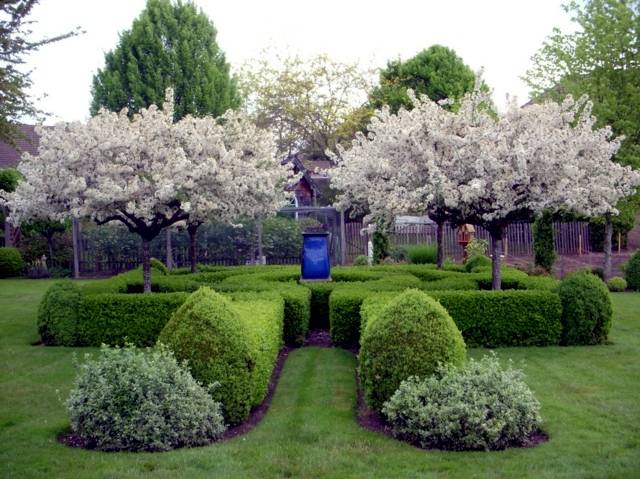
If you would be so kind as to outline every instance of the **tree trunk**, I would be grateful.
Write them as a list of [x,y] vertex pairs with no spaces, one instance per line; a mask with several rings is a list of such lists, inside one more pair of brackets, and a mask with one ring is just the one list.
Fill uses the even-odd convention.
[[439,221],[435,224],[437,225],[436,231],[437,253],[437,269],[443,269],[445,256],[444,251],[444,221]]
[[190,240],[190,247],[189,251],[190,257],[190,262],[191,272],[193,273],[197,272],[197,230],[200,224],[189,224],[187,228]]
[[606,218],[603,251],[604,249],[604,259],[603,272],[604,280],[606,281],[611,278],[612,270],[612,243],[613,227],[611,219],[608,215]]
[[258,264],[263,265],[263,257],[264,256],[263,249],[263,228],[262,219],[258,218],[256,222],[257,234],[258,257]]
[[144,238],[142,242],[143,262],[143,293],[151,293],[151,278],[150,255],[150,242]]
[[492,240],[492,290],[501,290],[501,260],[503,237],[503,226],[500,225],[489,228]]

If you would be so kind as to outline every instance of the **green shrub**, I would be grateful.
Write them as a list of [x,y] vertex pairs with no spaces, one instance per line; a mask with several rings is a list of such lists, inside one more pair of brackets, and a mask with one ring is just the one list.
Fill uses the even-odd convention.
[[635,291],[640,291],[640,250],[637,250],[632,256],[626,265],[624,270],[625,278],[628,284],[628,287]]
[[421,289],[426,291],[445,290],[479,290],[478,282],[471,278],[459,277],[451,277],[449,278],[444,278],[439,280],[424,282]]
[[374,232],[372,236],[373,254],[373,260],[375,264],[378,264],[388,256],[389,256],[389,247],[390,249],[389,239],[386,233],[384,232],[382,227],[379,224],[378,227]]
[[151,267],[154,268],[160,272],[162,273],[160,274],[166,275],[170,274],[170,271],[168,267],[160,260],[152,257],[150,261]]
[[546,290],[547,291],[557,291],[560,281],[552,277],[548,276],[529,276],[518,280],[518,289]]
[[377,410],[391,397],[402,381],[413,375],[427,376],[435,372],[438,364],[462,364],[466,354],[464,341],[456,325],[443,307],[423,292],[416,290],[408,290],[395,298],[372,320],[367,325],[362,338],[359,359],[360,375],[367,404]]
[[369,264],[369,258],[365,255],[358,255],[354,260],[353,262],[353,266],[368,266]]
[[331,282],[316,282],[304,285],[311,290],[310,305],[310,328],[318,328],[327,329],[329,325],[329,297],[337,283]]
[[551,272],[556,257],[554,241],[553,226],[553,215],[551,211],[545,210],[542,215],[535,219],[533,224],[534,258],[535,264],[545,269],[546,271]]
[[362,303],[372,292],[356,288],[339,288],[332,292],[329,299],[329,313],[330,333],[333,344],[343,347],[350,347],[358,344],[360,325],[360,310]]
[[460,368],[446,366],[439,368],[436,375],[424,378],[412,377],[402,382],[399,388],[385,405],[382,411],[391,425],[394,435],[424,448],[435,448],[453,450],[486,450],[503,449],[507,447],[527,445],[530,434],[538,429],[542,421],[539,412],[540,404],[524,381],[524,373],[510,366],[502,370],[496,356],[484,356],[480,361],[471,360]]
[[435,264],[437,261],[437,248],[435,245],[427,244],[419,244],[415,245],[411,245],[406,247],[409,261],[413,264]]
[[69,280],[54,284],[47,290],[38,308],[38,331],[44,344],[51,345],[73,346],[77,344],[77,330],[79,309],[82,299],[80,290],[76,284]]
[[607,286],[611,292],[624,292],[627,288],[627,282],[624,278],[620,277],[611,277],[607,282]]
[[176,292],[177,293],[151,294],[102,294],[84,295],[79,310],[77,330],[77,345],[88,346],[98,346],[102,344],[115,345],[122,345],[126,342],[141,346],[149,346],[155,344],[159,334],[172,315],[186,300],[188,293]]
[[252,407],[264,398],[282,340],[283,314],[283,301],[265,300],[233,303],[207,287],[203,287],[191,295],[175,313],[160,334],[158,341],[172,349],[179,360],[187,360],[194,378],[204,383],[219,382],[220,386],[213,394],[214,398],[222,403],[225,419],[232,424],[240,423],[247,417]]
[[98,357],[78,366],[79,371],[69,398],[66,402],[66,408],[70,417],[72,430],[91,448],[109,451],[164,451],[179,447],[204,445],[220,437],[224,429],[220,404],[214,401],[207,390],[195,381],[184,365],[180,366],[170,351],[160,348],[146,353],[129,347],[111,349],[103,347]]
[[23,258],[19,250],[14,247],[0,247],[0,278],[6,278],[19,276],[25,265]]
[[562,344],[569,345],[597,344],[606,341],[611,325],[612,308],[608,289],[604,282],[595,275],[584,272],[580,272],[567,276],[561,283],[558,290],[562,303]]
[[477,256],[486,256],[489,244],[487,240],[474,238],[466,245],[465,249],[466,257],[470,259],[471,258]]
[[465,264],[465,268],[467,272],[471,272],[475,269],[485,267],[491,267],[492,263],[492,259],[484,255],[476,255],[468,258]]

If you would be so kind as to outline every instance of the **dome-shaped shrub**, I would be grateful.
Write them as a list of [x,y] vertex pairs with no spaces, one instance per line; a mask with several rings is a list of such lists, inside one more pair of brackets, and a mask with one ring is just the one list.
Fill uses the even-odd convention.
[[163,451],[178,447],[204,445],[219,437],[225,429],[219,403],[214,401],[207,390],[195,381],[184,365],[179,365],[174,356],[165,347],[143,353],[131,345],[124,348],[109,348],[104,345],[99,356],[79,366],[79,373],[66,405],[73,432],[79,436],[88,447],[102,450]]
[[6,278],[19,276],[24,266],[24,261],[22,255],[18,249],[14,247],[0,247],[0,278]]
[[568,276],[561,283],[558,289],[562,304],[562,323],[563,327],[561,344],[570,345],[597,344],[605,341],[611,326],[612,308],[608,288],[602,280],[593,274],[586,272],[579,272]]
[[374,409],[380,409],[396,390],[402,381],[413,375],[425,377],[435,372],[439,364],[461,364],[465,358],[465,344],[461,334],[454,322],[445,309],[435,300],[418,290],[408,290],[388,303],[375,318],[371,318],[363,333],[360,354],[360,374],[367,404]]
[[187,360],[193,377],[204,384],[219,382],[220,386],[213,393],[214,398],[222,403],[225,419],[231,423],[238,423],[246,418],[252,405],[253,372],[256,362],[250,343],[250,335],[227,299],[210,289],[204,287],[193,293],[173,315],[159,335],[158,342],[167,345],[179,360]]
[[616,276],[609,279],[606,284],[611,292],[624,292],[627,288],[627,281],[621,277]]
[[434,375],[423,379],[412,377],[402,382],[399,388],[383,408],[383,412],[391,425],[394,435],[425,448],[436,448],[456,450],[485,450],[524,445],[528,442],[529,435],[539,427],[541,420],[539,413],[540,404],[524,381],[524,373],[510,366],[503,370],[493,354],[478,361],[471,360],[461,368],[443,367]]
[[69,280],[53,284],[46,292],[38,308],[38,330],[44,344],[51,345],[72,346],[76,345],[77,334],[78,312],[81,299],[81,293],[77,285],[71,281]]
[[482,268],[491,267],[492,263],[492,259],[484,255],[475,255],[468,258],[464,265],[467,272],[471,272],[477,269]]
[[637,250],[626,264],[624,272],[625,274],[625,278],[630,288],[636,291],[640,291],[640,250]]

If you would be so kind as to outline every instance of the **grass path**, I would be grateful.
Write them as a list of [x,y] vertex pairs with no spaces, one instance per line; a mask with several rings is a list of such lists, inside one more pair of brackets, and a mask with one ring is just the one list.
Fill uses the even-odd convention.
[[[360,428],[355,420],[355,356],[341,349],[303,348],[290,353],[270,408],[262,422],[248,434],[210,446],[158,454],[106,453],[66,448],[55,441],[55,435],[69,425],[59,398],[66,396],[74,376],[72,361],[73,352],[84,353],[92,350],[30,346],[36,338],[35,315],[39,298],[49,284],[42,281],[4,281],[0,282],[0,477],[95,478],[163,477],[208,478],[392,478],[638,478],[640,467],[640,294],[614,294],[615,318],[611,346],[571,348],[514,348],[498,350],[500,357],[526,361],[528,381],[540,400],[550,442],[533,449],[515,449],[499,452],[456,453],[420,450]],[[480,356],[484,351],[472,350],[470,355]]]

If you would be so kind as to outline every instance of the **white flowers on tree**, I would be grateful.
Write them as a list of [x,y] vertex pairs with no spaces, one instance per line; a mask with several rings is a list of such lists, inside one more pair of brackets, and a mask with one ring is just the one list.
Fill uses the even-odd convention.
[[446,220],[456,223],[473,223],[486,227],[493,238],[493,288],[500,288],[500,259],[503,229],[512,221],[531,218],[545,209],[572,211],[583,215],[618,214],[615,206],[620,199],[632,193],[640,183],[639,173],[610,160],[619,147],[619,139],[613,139],[610,128],[594,129],[595,120],[591,115],[591,105],[585,97],[576,102],[569,97],[560,105],[551,102],[519,108],[512,100],[504,114],[493,113],[489,94],[478,88],[463,98],[457,111],[448,111],[426,97],[414,98],[414,109],[393,115],[386,109],[377,112],[369,127],[369,136],[357,136],[350,151],[341,150],[334,159],[339,166],[332,171],[332,186],[343,192],[338,200],[340,206],[355,205],[370,210],[370,219],[387,218],[404,213],[427,214],[440,225]]
[[284,186],[292,175],[290,167],[276,160],[274,142],[269,132],[258,130],[242,113],[227,113],[219,122],[211,117],[200,118],[186,117],[173,124],[173,93],[169,91],[162,109],[152,106],[129,119],[126,110],[116,113],[103,110],[85,123],[78,122],[39,129],[40,143],[38,156],[24,155],[18,168],[25,178],[6,200],[11,212],[10,219],[15,225],[34,216],[61,220],[69,217],[90,218],[100,224],[118,220],[143,239],[144,291],[150,291],[149,242],[165,228],[179,222],[196,223],[211,217],[229,221],[241,215],[269,214],[278,210],[288,199]]

